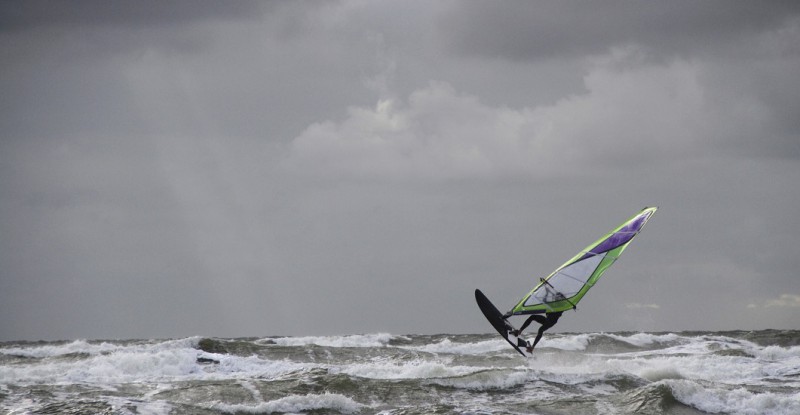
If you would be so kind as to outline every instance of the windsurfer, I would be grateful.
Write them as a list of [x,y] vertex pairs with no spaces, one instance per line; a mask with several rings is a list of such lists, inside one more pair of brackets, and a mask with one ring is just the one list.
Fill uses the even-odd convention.
[[534,320],[541,325],[539,329],[536,337],[532,345],[531,344],[526,348],[529,354],[531,353],[540,340],[544,332],[556,324],[563,313],[563,310],[558,312],[554,312],[546,313],[545,316],[534,314],[529,317],[518,330],[515,330],[511,333],[518,337]]

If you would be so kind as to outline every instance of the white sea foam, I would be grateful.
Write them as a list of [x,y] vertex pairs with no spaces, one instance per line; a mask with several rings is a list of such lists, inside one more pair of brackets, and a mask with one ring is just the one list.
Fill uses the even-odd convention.
[[728,389],[702,386],[699,382],[687,380],[670,380],[664,382],[670,387],[676,399],[683,403],[694,407],[702,411],[713,413],[749,414],[758,415],[794,415],[800,413],[800,393],[780,394],[770,392],[754,393],[742,388]]
[[769,346],[764,348],[758,347],[750,352],[757,357],[766,360],[772,360],[774,361],[790,359],[800,359],[800,346],[787,347],[775,346]]
[[[133,400],[112,396],[108,396],[103,398],[114,408],[116,413],[143,415],[167,415],[171,413],[173,409],[171,405],[163,401],[154,401],[144,402],[140,400]],[[133,408],[133,411],[128,411],[127,408]]]
[[138,341],[129,343],[121,342],[88,342],[84,340],[77,340],[60,345],[47,345],[26,347],[0,348],[0,353],[11,354],[29,357],[35,357],[39,358],[54,357],[77,353],[92,355],[106,354],[122,350],[139,350],[143,351],[162,350],[181,348],[196,348],[201,337],[189,337],[179,339]]
[[[98,347],[88,346],[92,350],[104,349],[104,352],[91,354],[88,358],[72,360],[45,360],[35,365],[0,365],[0,378],[19,384],[41,383],[62,384],[78,383],[113,384],[144,381],[217,379],[228,378],[233,375],[274,377],[282,374],[306,368],[310,365],[283,361],[272,361],[253,356],[221,355],[199,351],[193,347],[197,341],[190,339],[143,344],[121,345]],[[34,350],[32,354],[48,354],[52,356],[62,355],[73,347],[65,345],[58,350]],[[202,365],[197,362],[197,357],[207,357],[220,363],[212,365]]]
[[397,362],[382,358],[376,358],[367,363],[351,364],[338,369],[332,368],[333,373],[337,371],[353,376],[374,379],[423,379],[440,378],[460,376],[481,370],[481,368],[470,367],[466,366],[454,366],[445,361],[431,361],[419,359],[410,361],[401,362]]
[[444,386],[453,387],[461,389],[474,390],[481,391],[495,389],[506,389],[526,384],[537,379],[535,373],[529,370],[484,370],[463,376],[433,379],[426,382]]
[[[539,348],[548,348],[566,351],[585,351],[591,341],[601,336],[605,336],[634,345],[639,347],[658,343],[663,343],[675,341],[681,337],[673,334],[657,335],[638,333],[630,336],[626,336],[599,334],[556,334],[546,335],[539,344]],[[449,353],[465,355],[476,355],[499,352],[507,352],[511,350],[506,341],[499,337],[495,339],[465,343],[454,342],[446,338],[438,342],[421,346],[405,346],[401,348],[412,350],[434,353]]]
[[612,376],[616,374],[627,374],[651,381],[657,381],[665,379],[683,379],[712,381],[732,385],[768,385],[776,379],[787,385],[796,384],[797,380],[793,377],[800,371],[800,359],[795,360],[791,359],[772,362],[750,357],[737,355],[719,355],[700,347],[705,353],[690,353],[682,354],[666,352],[661,354],[651,353],[645,356],[640,353],[612,354],[586,354],[540,353],[532,367],[551,373],[591,377],[596,374],[603,376]]
[[[800,346],[763,346],[732,335],[618,334],[585,334],[547,334],[532,359],[521,359],[498,335],[467,338],[463,336],[413,336],[413,345],[388,346],[401,337],[384,334],[324,337],[282,338],[287,348],[260,347],[257,354],[246,356],[198,350],[199,338],[121,342],[74,341],[66,343],[14,345],[0,349],[1,355],[27,356],[32,359],[5,359],[10,364],[0,364],[0,392],[7,396],[0,404],[0,412],[38,412],[51,403],[71,402],[88,390],[93,399],[104,399],[119,412],[154,414],[181,413],[184,397],[203,407],[232,412],[359,412],[369,408],[388,413],[409,403],[405,399],[426,388],[441,394],[439,403],[453,401],[460,410],[476,412],[506,412],[519,400],[539,396],[566,404],[576,395],[596,398],[598,407],[617,410],[618,402],[607,397],[620,393],[620,385],[666,385],[679,401],[705,412],[781,415],[800,412]],[[613,352],[614,345],[600,353],[583,351],[606,338],[636,346]],[[291,386],[295,380],[331,385],[307,396],[308,389]],[[338,378],[329,375],[347,375],[360,389],[351,397]],[[386,383],[401,388],[412,385],[400,398],[380,392]],[[327,356],[306,353],[311,344],[325,345]],[[47,395],[20,394],[31,384],[48,391]],[[217,395],[232,383],[241,387],[238,395]],[[211,391],[207,398],[190,389],[195,386]],[[364,348],[369,350],[337,350],[338,346]],[[226,396],[226,402],[213,401],[218,396]],[[205,358],[216,363],[201,363],[196,359]],[[264,402],[264,397],[284,397]],[[269,359],[273,351],[279,360]],[[399,349],[426,353],[408,353]],[[286,379],[293,382],[272,382]]]
[[650,381],[654,382],[663,380],[668,379],[683,379],[684,377],[677,368],[673,367],[667,367],[662,366],[658,367],[653,367],[642,370],[638,373],[639,376]]
[[[434,353],[448,353],[464,355],[477,355],[500,352],[511,352],[513,351],[505,340],[499,337],[489,340],[464,343],[454,342],[447,338],[435,343],[419,346],[404,346],[401,348],[412,350]],[[551,335],[543,338],[538,347],[542,347],[553,348],[568,351],[574,351],[585,350],[590,340],[592,335],[584,334],[577,335]]]
[[[668,346],[662,345],[659,349],[638,351],[625,353],[612,353],[613,355],[634,357],[655,356],[682,355],[706,355],[710,353],[729,350],[739,350],[747,354],[752,354],[760,348],[757,344],[739,340],[720,338],[708,338],[704,337],[691,339],[678,337],[674,343]],[[673,343],[670,340],[665,343]]]
[[546,347],[549,348],[553,348],[568,351],[576,351],[585,350],[594,335],[590,334],[577,334],[575,335],[553,335],[543,338],[537,347],[542,348]]
[[338,394],[326,393],[321,394],[293,395],[274,400],[253,405],[243,404],[231,404],[219,403],[212,405],[212,409],[230,413],[242,412],[253,413],[295,413],[314,410],[323,410],[327,409],[349,414],[360,411],[364,406],[348,397]]
[[643,347],[657,344],[661,344],[679,341],[683,340],[688,341],[688,340],[676,334],[671,333],[663,334],[639,333],[629,335],[603,334],[604,336],[639,347]]
[[[631,375],[651,382],[667,379],[705,380],[727,385],[758,385],[767,386],[776,380],[786,385],[797,384],[796,374],[800,371],[800,358],[791,357],[794,350],[780,349],[766,350],[763,352],[782,359],[767,361],[744,354],[720,354],[716,352],[723,348],[710,348],[706,340],[699,340],[692,344],[683,344],[653,351],[618,353],[591,354],[561,350],[553,352],[547,349],[540,350],[529,364],[531,368],[541,371],[542,378],[561,383],[580,383],[608,379],[620,375]],[[573,342],[583,341],[583,337],[565,336],[562,340]],[[728,345],[733,348],[741,345]]]
[[319,336],[274,338],[268,339],[276,344],[284,346],[295,346],[316,345],[326,347],[361,347],[365,348],[378,347],[384,347],[392,340],[397,337],[387,333],[377,333],[375,334],[352,335],[340,336]]
[[[598,338],[605,337],[629,344],[636,347],[642,347],[680,341],[685,338],[672,333],[664,334],[636,333],[629,335],[623,335],[599,333],[589,333],[587,334],[551,334],[545,335],[539,344],[539,348],[552,348],[567,351],[581,351],[586,350],[590,343]],[[529,333],[529,337],[533,337],[533,333]]]
[[84,340],[75,340],[68,343],[57,345],[47,345],[23,347],[14,347],[0,348],[0,354],[20,356],[34,358],[46,358],[78,353],[89,354],[93,355],[102,353],[106,353],[118,350],[123,346],[106,342],[98,343],[90,343]]
[[490,340],[464,343],[454,342],[447,338],[436,343],[432,343],[421,346],[400,346],[404,349],[432,353],[449,353],[463,355],[477,355],[502,351],[505,352],[510,351],[508,343],[500,338]]

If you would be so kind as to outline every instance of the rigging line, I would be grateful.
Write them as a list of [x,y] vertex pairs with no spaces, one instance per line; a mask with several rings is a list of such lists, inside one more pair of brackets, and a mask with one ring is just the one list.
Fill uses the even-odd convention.
[[[553,276],[557,275],[561,275],[571,279],[582,284],[583,284],[587,283],[578,278],[566,273],[561,271],[557,271],[557,272],[553,274]],[[589,274],[590,276],[592,275],[590,274]]]
[[[562,275],[573,280],[582,284],[586,284],[586,281],[580,279],[563,271],[571,265],[575,264],[581,261],[577,262],[574,262],[565,266],[554,272],[551,276],[546,279],[548,280],[557,275]],[[594,273],[602,262],[602,261],[607,259],[607,257],[603,257],[598,263],[595,267],[590,276]],[[612,261],[617,261],[615,257]]]
[[[566,301],[572,306],[573,310],[577,310],[576,305],[569,300],[564,294],[559,291],[554,287],[546,280],[544,278],[540,278],[541,281],[549,286],[559,294],[562,296],[564,301]],[[547,306],[550,308],[552,307]]]
[[[557,275],[561,275],[565,277],[573,280],[583,285],[589,284],[588,279],[584,281],[565,272],[562,272],[563,268],[562,269],[553,273],[551,277],[547,278],[549,279]],[[608,260],[612,263],[608,265],[609,267],[619,259],[617,258],[612,258],[604,257],[598,265],[594,269],[589,275],[589,277],[595,273],[602,262],[603,261]],[[553,286],[548,283],[551,287]],[[594,284],[589,285],[593,286]]]

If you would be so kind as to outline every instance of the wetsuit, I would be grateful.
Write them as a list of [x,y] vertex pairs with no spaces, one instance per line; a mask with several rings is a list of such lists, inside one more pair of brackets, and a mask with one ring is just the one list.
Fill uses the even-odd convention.
[[534,314],[529,317],[523,324],[519,330],[517,330],[517,335],[521,334],[524,329],[529,326],[532,321],[535,321],[541,325],[534,341],[530,348],[531,351],[540,340],[544,332],[556,324],[563,312],[546,313],[545,316]]

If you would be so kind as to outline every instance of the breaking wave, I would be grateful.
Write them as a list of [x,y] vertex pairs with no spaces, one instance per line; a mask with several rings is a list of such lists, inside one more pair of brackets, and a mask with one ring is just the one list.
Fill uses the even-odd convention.
[[620,333],[546,334],[533,358],[525,360],[496,335],[394,335],[383,333],[338,336],[225,339],[194,337],[170,340],[98,341],[85,340],[39,343],[0,343],[0,410],[12,413],[107,413],[138,414],[251,413],[381,413],[385,414],[460,413],[672,413],[789,414],[800,413],[800,346],[793,343],[800,332]]

